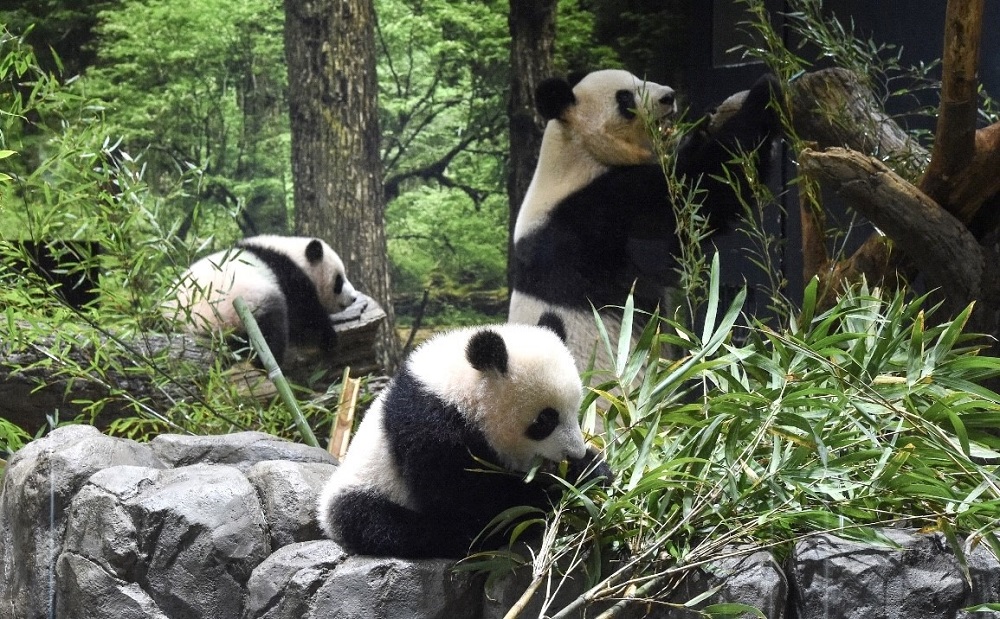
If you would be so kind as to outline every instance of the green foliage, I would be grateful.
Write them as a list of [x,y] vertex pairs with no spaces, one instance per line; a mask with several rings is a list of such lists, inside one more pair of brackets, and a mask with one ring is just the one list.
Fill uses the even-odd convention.
[[388,198],[387,230],[394,285],[399,292],[419,294],[423,289],[475,284],[478,289],[496,288],[504,284],[506,265],[506,203],[503,184],[507,118],[503,94],[508,80],[508,39],[505,2],[496,1],[473,5],[446,0],[424,1],[381,0],[377,3],[380,89],[380,116]]
[[[587,3],[576,0],[559,0],[557,10],[557,33],[554,52],[554,64],[557,74],[565,75],[571,72],[585,72],[607,68],[619,68],[623,65],[617,53],[610,47],[598,42],[598,35],[600,15]],[[647,63],[638,66],[649,66]]]
[[[699,334],[667,318],[651,321],[634,349],[627,340],[604,343],[616,361],[613,380],[597,388],[588,399],[608,408],[605,431],[599,436],[617,478],[612,488],[572,492],[556,520],[570,525],[534,563],[544,573],[565,558],[625,553],[615,568],[600,573],[598,561],[590,561],[593,599],[621,596],[629,585],[640,584],[637,596],[664,600],[689,570],[742,544],[779,547],[821,531],[878,544],[886,542],[874,527],[902,525],[940,531],[954,541],[959,532],[972,533],[972,544],[983,543],[1000,552],[995,526],[1000,500],[993,473],[1000,458],[1000,440],[992,432],[1000,420],[1000,395],[981,386],[983,380],[1000,376],[1000,359],[980,356],[973,337],[962,332],[970,310],[945,323],[932,324],[920,299],[907,301],[902,294],[886,297],[865,287],[846,293],[831,310],[817,308],[815,281],[809,288],[796,324],[781,332],[760,324],[748,328],[745,346],[732,343],[743,297],[726,310],[718,306],[718,263],[714,263],[706,326]],[[658,352],[668,345],[685,351],[677,360],[661,359]],[[966,546],[951,544],[964,566]]]
[[457,194],[427,187],[404,194],[390,205],[387,218],[387,235],[394,241],[388,246],[394,267],[393,278],[400,290],[421,290],[428,285],[435,288],[465,286],[488,290],[503,287],[506,267],[506,202],[500,195],[488,198],[477,212],[470,202]]
[[81,91],[104,101],[109,132],[124,136],[126,149],[142,153],[152,188],[163,195],[191,168],[201,171],[200,184],[189,194],[174,195],[170,201],[174,219],[190,218],[195,210],[222,212],[224,217],[208,221],[212,233],[239,207],[260,231],[286,232],[291,196],[286,184],[289,176],[289,133],[285,102],[286,78],[282,39],[282,9],[279,1],[214,0],[210,2],[154,0],[146,2],[129,1],[99,14],[97,63],[79,83]]
[[[178,220],[170,228],[159,225],[172,195],[187,193],[186,175],[164,195],[151,191],[141,175],[143,169],[118,143],[109,141],[100,106],[42,71],[24,41],[4,33],[0,37],[0,89],[4,113],[0,117],[0,163],[5,171],[0,186],[0,333],[6,365],[0,371],[44,376],[46,380],[95,385],[94,400],[73,402],[87,421],[111,405],[124,416],[112,425],[113,432],[139,439],[163,431],[211,433],[253,428],[284,436],[297,436],[292,417],[279,405],[260,406],[230,375],[228,355],[220,355],[212,368],[185,362],[168,341],[158,348],[147,336],[150,331],[165,331],[159,305],[177,272],[214,244],[213,238],[190,237],[186,243],[177,237]],[[30,262],[19,241],[32,240],[47,244],[55,239],[88,241],[99,251],[82,251],[75,266],[63,267],[72,278],[94,269],[99,272],[96,303],[78,310],[67,305],[46,280],[11,265]],[[0,449],[17,449],[27,436],[5,421],[0,424]],[[310,422],[318,426],[328,413],[312,408]],[[146,393],[137,393],[137,384],[151,385]],[[25,152],[32,152],[32,165],[24,165]]]

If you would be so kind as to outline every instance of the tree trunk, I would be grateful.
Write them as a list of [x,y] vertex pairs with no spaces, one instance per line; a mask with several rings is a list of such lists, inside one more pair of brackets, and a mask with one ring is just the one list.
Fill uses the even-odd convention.
[[[540,81],[552,75],[552,63],[556,24],[557,0],[510,0],[509,29],[511,36],[510,58],[511,62],[509,112],[509,164],[507,190],[510,207],[508,242],[508,255],[513,251],[513,230],[519,209],[535,169],[544,126],[535,110],[534,91]],[[508,283],[512,280],[508,266]]]
[[379,156],[379,130],[377,112],[377,85],[374,38],[375,15],[372,0],[285,0],[285,50],[289,74],[289,106],[292,141],[292,171],[294,179],[295,226],[298,233],[327,239],[346,262],[349,279],[381,305],[387,315],[378,340],[378,358],[388,373],[394,370],[400,354],[390,290],[388,255],[384,227],[383,172]]

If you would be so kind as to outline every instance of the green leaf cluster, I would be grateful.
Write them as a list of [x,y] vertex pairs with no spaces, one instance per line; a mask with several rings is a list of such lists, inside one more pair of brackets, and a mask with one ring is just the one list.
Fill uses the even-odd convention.
[[[791,327],[779,331],[752,321],[741,326],[742,294],[729,308],[719,307],[718,259],[714,260],[704,327],[697,332],[670,320],[653,315],[636,345],[627,338],[604,342],[615,361],[608,380],[593,389],[585,404],[606,408],[604,431],[596,436],[618,477],[611,488],[594,487],[568,493],[567,506],[548,524],[564,533],[533,562],[556,581],[570,556],[589,569],[592,587],[575,605],[622,596],[650,597],[665,602],[687,572],[741,547],[772,548],[780,554],[797,540],[823,531],[876,544],[888,544],[878,527],[902,526],[943,533],[964,567],[966,553],[981,542],[1000,554],[995,528],[1000,512],[1000,486],[996,482],[1000,442],[994,431],[1000,421],[1000,395],[980,385],[1000,374],[1000,359],[980,355],[975,336],[962,333],[971,308],[948,322],[930,322],[923,298],[911,300],[862,287],[845,294],[832,309],[817,308],[815,282],[809,286],[801,312]],[[672,360],[659,357],[666,348],[683,352]],[[626,304],[625,320],[641,318]]]

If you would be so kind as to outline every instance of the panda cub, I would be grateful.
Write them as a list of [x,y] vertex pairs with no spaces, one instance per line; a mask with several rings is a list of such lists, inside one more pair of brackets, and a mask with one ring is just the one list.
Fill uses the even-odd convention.
[[202,334],[244,332],[241,321],[232,303],[239,296],[245,300],[276,360],[280,363],[289,344],[318,344],[323,351],[333,351],[337,336],[328,317],[350,306],[358,296],[346,277],[344,265],[335,251],[325,242],[316,238],[269,235],[258,235],[239,241],[234,248],[214,253],[195,262],[178,279],[172,299],[164,305],[167,319],[183,322],[189,331]]
[[[662,168],[657,161],[649,127],[669,125],[676,108],[673,89],[645,81],[623,70],[603,70],[588,74],[575,84],[554,77],[541,83],[536,92],[537,109],[547,121],[536,169],[515,222],[512,262],[513,279],[509,321],[532,325],[543,312],[555,312],[567,324],[568,344],[582,367],[596,350],[600,368],[609,362],[595,346],[599,336],[590,307],[622,306],[632,291],[637,309],[651,312],[665,300],[666,291],[677,282],[675,257],[679,252],[675,216]],[[692,184],[698,182],[703,198],[701,210],[715,231],[720,231],[741,209],[735,189],[723,180],[727,165],[739,151],[758,151],[756,175],[766,179],[770,163],[770,146],[780,132],[779,118],[769,105],[779,86],[774,78],[765,75],[750,90],[736,110],[718,122],[706,122],[682,141],[676,153],[676,174]],[[606,322],[612,342],[617,341],[620,319],[607,314]],[[746,181],[740,170],[732,168],[730,177],[745,185]]]
[[[594,451],[587,448],[578,420],[583,388],[572,357],[559,336],[558,320],[549,314],[540,321],[552,327],[508,324],[460,329],[435,336],[416,349],[366,413],[344,459],[321,493],[317,513],[321,529],[350,553],[411,558],[462,558],[472,550],[501,547],[505,536],[475,540],[492,519],[508,508],[527,505],[549,510],[557,496],[538,479],[525,483],[523,476],[539,458],[554,462],[570,459],[570,480],[613,477],[609,468]],[[491,463],[503,470],[488,472]]]

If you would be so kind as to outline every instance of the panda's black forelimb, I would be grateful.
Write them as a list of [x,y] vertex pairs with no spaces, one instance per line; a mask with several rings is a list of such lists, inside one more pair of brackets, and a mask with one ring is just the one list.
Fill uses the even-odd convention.
[[[327,311],[320,300],[315,285],[304,271],[300,268],[285,254],[257,245],[243,246],[265,263],[276,279],[284,298],[286,319],[284,340],[286,344],[315,345],[325,352],[331,352],[335,349],[337,337]],[[315,240],[307,249],[307,258],[313,260],[322,259],[322,246]],[[268,332],[262,327],[262,332],[274,352],[273,344],[268,338]],[[279,339],[280,333],[276,330],[272,332],[275,340]],[[280,364],[283,356],[274,355]],[[318,256],[314,245],[320,248]],[[261,323],[261,318],[255,314],[256,319]]]
[[714,233],[724,232],[742,209],[741,199],[750,200],[748,180],[744,172],[733,165],[734,160],[743,155],[750,155],[753,161],[754,175],[765,182],[772,168],[771,145],[781,133],[780,115],[777,107],[780,103],[780,85],[773,75],[765,74],[754,83],[735,112],[716,126],[707,119],[683,139],[677,150],[675,171],[678,176],[686,178],[688,183],[698,183],[698,188],[704,192],[703,215],[707,217]]
[[[413,559],[441,556],[463,556],[468,552],[469,540],[459,535],[442,536],[439,520],[397,504],[373,491],[359,491],[346,492],[331,507],[330,520],[339,522],[342,547],[349,552],[374,556],[389,556]],[[362,519],[357,514],[365,514]]]
[[[268,306],[258,308],[254,318],[272,355],[279,364],[283,362],[289,339],[288,309],[284,303],[275,303]],[[262,367],[258,357],[254,357],[254,361],[257,366]]]
[[606,487],[611,485],[615,478],[614,472],[596,449],[589,446],[584,457],[577,459],[569,459],[568,464],[567,475],[568,481],[577,485],[595,480],[601,485]]

